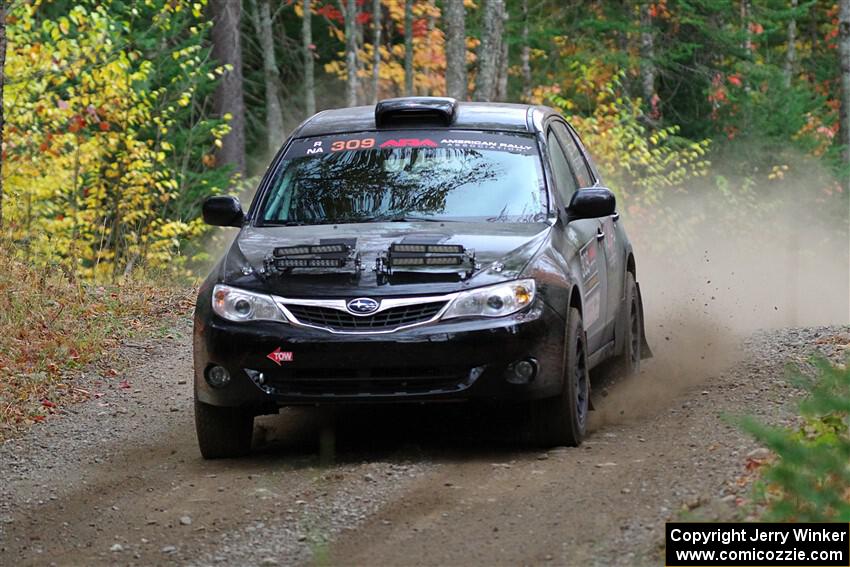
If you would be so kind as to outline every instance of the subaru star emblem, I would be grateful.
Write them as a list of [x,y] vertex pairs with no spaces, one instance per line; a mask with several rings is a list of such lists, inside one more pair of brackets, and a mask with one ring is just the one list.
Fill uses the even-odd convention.
[[347,307],[350,312],[356,315],[367,315],[375,312],[379,306],[379,302],[370,298],[358,298],[348,302]]

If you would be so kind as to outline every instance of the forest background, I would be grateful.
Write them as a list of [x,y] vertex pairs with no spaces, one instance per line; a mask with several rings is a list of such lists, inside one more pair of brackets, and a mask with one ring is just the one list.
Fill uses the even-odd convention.
[[[199,219],[200,205],[209,194],[250,190],[290,130],[317,110],[404,95],[451,95],[461,100],[516,101],[553,105],[562,111],[585,139],[632,223],[664,228],[680,236],[675,245],[686,248],[699,223],[721,224],[734,232],[741,216],[752,219],[778,206],[778,196],[792,190],[797,213],[832,211],[840,221],[833,239],[846,236],[850,82],[850,1],[796,0],[661,0],[657,1],[537,0],[19,0],[4,3],[5,80],[0,225],[5,251],[30,266],[63,271],[69,278],[112,283],[146,270],[191,278],[209,266],[207,231]],[[694,194],[723,196],[684,213],[671,203]]]
[[226,236],[212,231],[199,219],[202,201],[212,194],[235,193],[247,198],[288,133],[317,110],[406,95],[449,95],[461,100],[526,102],[557,107],[578,130],[614,192],[639,256],[662,258],[661,269],[640,271],[658,278],[691,269],[682,259],[708,261],[708,246],[723,242],[728,264],[747,265],[758,277],[727,290],[741,301],[775,301],[769,290],[785,285],[783,325],[797,325],[807,297],[826,319],[841,309],[798,275],[826,265],[839,265],[833,287],[847,289],[850,147],[850,0],[258,0],[5,0],[0,3],[0,123],[0,438],[6,425],[38,421],[75,388],[65,371],[103,360],[131,334],[160,324],[164,316],[192,308],[191,285],[207,272]]

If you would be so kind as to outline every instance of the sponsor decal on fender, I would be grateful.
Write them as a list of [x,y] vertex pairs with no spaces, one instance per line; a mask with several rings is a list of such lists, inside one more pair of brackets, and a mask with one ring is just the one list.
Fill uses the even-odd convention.
[[598,289],[594,289],[587,298],[584,310],[584,323],[586,328],[590,327],[599,319],[601,308],[601,294]]
[[293,352],[289,351],[283,351],[281,347],[277,347],[274,351],[268,354],[267,357],[274,362],[280,367],[284,362],[293,362]]
[[597,262],[597,244],[594,238],[580,250],[580,261],[583,281],[584,280],[586,284],[598,271]]

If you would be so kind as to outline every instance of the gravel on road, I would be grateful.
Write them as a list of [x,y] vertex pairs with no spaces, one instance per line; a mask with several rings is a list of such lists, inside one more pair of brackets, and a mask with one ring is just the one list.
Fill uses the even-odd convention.
[[0,445],[0,565],[121,565],[461,564],[658,565],[664,522],[688,511],[709,519],[729,516],[745,487],[745,464],[760,450],[727,416],[751,414],[771,423],[791,423],[798,391],[787,381],[785,363],[802,362],[815,350],[835,360],[845,360],[850,334],[847,327],[823,327],[759,332],[746,341],[740,359],[727,369],[695,378],[686,366],[671,369],[663,364],[671,346],[661,345],[640,376],[624,383],[597,383],[592,433],[582,447],[535,451],[509,441],[515,421],[502,410],[466,406],[353,408],[337,412],[315,409],[289,410],[257,420],[254,451],[248,459],[204,462],[196,449],[192,411],[190,328],[183,326],[170,337],[146,343],[122,375],[112,378],[90,377],[87,385],[97,396]]

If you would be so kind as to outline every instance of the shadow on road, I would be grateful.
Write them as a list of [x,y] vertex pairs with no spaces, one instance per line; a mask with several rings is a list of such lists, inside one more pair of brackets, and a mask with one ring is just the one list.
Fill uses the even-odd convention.
[[510,413],[512,408],[499,408],[464,403],[443,405],[362,405],[333,408],[286,408],[279,415],[261,417],[256,419],[254,458],[272,459],[284,456],[314,456],[323,464],[393,459],[406,460],[443,460],[472,459],[495,453],[509,453],[523,450],[516,431],[521,417]]
[[[328,464],[385,459],[443,461],[503,459],[527,453],[538,453],[542,450],[528,441],[524,428],[528,415],[528,408],[520,404],[455,403],[451,404],[393,404],[353,405],[337,407],[285,408],[277,415],[258,417],[255,422],[254,448],[251,459],[268,460],[297,457]],[[593,382],[597,393],[614,384],[615,379],[609,370],[594,373]],[[605,402],[598,396],[594,396],[596,405]]]

